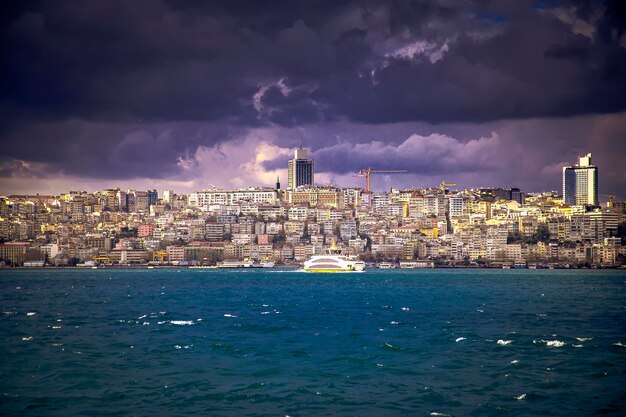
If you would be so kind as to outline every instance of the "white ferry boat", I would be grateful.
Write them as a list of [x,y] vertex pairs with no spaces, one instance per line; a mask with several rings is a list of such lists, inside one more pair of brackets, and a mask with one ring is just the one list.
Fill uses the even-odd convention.
[[381,269],[395,269],[396,267],[396,265],[390,262],[382,262],[378,264],[378,268]]
[[342,255],[342,250],[336,247],[333,241],[332,246],[326,250],[324,255],[320,255],[312,256],[309,260],[304,263],[304,271],[309,272],[325,273],[328,272],[357,272],[365,270],[365,262]]
[[225,260],[217,265],[218,267],[223,268],[250,268],[254,265],[252,260],[246,260],[242,261],[236,260]]

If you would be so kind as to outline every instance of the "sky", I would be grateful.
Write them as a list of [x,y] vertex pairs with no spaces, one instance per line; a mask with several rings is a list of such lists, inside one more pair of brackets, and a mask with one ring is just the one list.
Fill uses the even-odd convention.
[[297,146],[307,147],[315,161],[317,185],[363,186],[363,179],[353,176],[360,168],[408,170],[407,174],[373,175],[373,189],[431,187],[444,180],[465,188],[484,186],[518,187],[527,192],[561,190],[562,168],[590,151],[599,170],[599,192],[626,198],[626,2],[617,0],[597,1],[450,0],[428,1],[307,1],[84,0],[78,1],[13,1],[0,4],[0,79],[0,194],[36,193],[57,194],[71,190],[93,191],[113,187],[190,192],[212,187],[272,186],[278,178],[287,185],[286,163]]

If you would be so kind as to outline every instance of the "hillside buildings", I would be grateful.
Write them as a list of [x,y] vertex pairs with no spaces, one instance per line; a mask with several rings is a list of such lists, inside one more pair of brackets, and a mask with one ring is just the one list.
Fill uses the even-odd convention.
[[[311,184],[302,184],[292,189],[257,187],[231,190],[209,189],[180,195],[166,189],[161,198],[156,191],[108,189],[97,192],[70,191],[59,196],[19,195],[0,197],[0,262],[9,265],[68,265],[94,262],[127,264],[153,262],[173,263],[178,265],[211,264],[224,259],[270,259],[288,264],[302,262],[335,242],[346,252],[371,262],[390,261],[405,265],[508,264],[618,265],[626,263],[626,204],[614,201],[605,208],[588,202],[597,199],[597,188],[569,205],[558,192],[524,193],[516,188],[445,189],[438,187],[407,189],[392,188],[388,191],[368,193],[367,200],[361,188],[317,187]],[[572,172],[582,168],[587,181],[597,179],[589,156],[583,158]],[[296,152],[296,158],[307,162],[306,154]],[[583,181],[576,177],[574,185],[582,187]]]

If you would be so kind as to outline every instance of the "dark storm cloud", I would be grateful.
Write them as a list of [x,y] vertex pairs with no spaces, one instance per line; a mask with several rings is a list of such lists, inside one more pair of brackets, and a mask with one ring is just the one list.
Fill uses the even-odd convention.
[[[180,172],[180,163],[200,147],[230,140],[245,131],[264,126],[311,126],[331,122],[350,122],[362,124],[391,124],[399,122],[459,123],[620,112],[626,108],[626,46],[624,2],[550,2],[548,7],[536,2],[360,1],[113,1],[15,2],[3,6],[1,29],[0,121],[3,125],[0,139],[6,160],[34,161],[71,174],[100,178],[147,176],[164,178]],[[325,146],[334,132],[322,132],[307,143],[314,148]],[[398,144],[409,136],[401,133],[387,139]]]
[[96,178],[126,179],[131,178],[166,178],[179,172],[182,164],[192,156],[200,144],[207,145],[217,143],[218,139],[227,141],[240,134],[237,129],[226,126],[174,122],[165,124],[117,123],[89,122],[73,120],[65,122],[48,122],[29,125],[16,129],[4,143],[5,148],[4,157],[13,158],[13,162],[5,164],[5,171],[15,167],[23,170],[23,163],[18,161],[27,161],[37,164],[40,168],[35,174],[41,177],[51,173],[60,173]]
[[[230,2],[88,1],[55,3],[41,2],[10,13],[3,26],[3,104],[13,111],[23,108],[40,110],[41,117],[66,115],[101,120],[140,118],[146,120],[221,120],[234,117],[241,124],[254,124],[257,119],[250,101],[261,83],[285,77],[291,87],[309,86],[307,93],[278,104],[284,117],[272,121],[282,123],[319,121],[320,114],[297,102],[315,101],[326,105],[330,117],[346,117],[365,122],[483,120],[607,111],[594,100],[593,89],[612,90],[612,110],[624,109],[624,81],[596,76],[613,72],[623,75],[626,52],[619,44],[624,34],[623,5],[610,1],[596,23],[599,36],[591,39],[575,33],[548,10],[533,8],[531,3],[515,2],[518,6],[507,8],[482,2],[463,7],[419,1],[387,3],[363,2]],[[411,56],[394,53],[416,41],[448,46],[435,64],[419,54]],[[571,10],[590,19],[592,15],[579,6]],[[583,108],[572,103],[585,100]]]

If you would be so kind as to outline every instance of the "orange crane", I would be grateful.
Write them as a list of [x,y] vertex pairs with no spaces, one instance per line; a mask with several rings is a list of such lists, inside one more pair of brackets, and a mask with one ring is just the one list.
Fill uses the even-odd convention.
[[366,179],[366,183],[365,192],[371,192],[371,173],[407,173],[407,170],[379,170],[368,168],[366,169],[361,169],[358,174],[354,174],[353,177],[363,177]]

